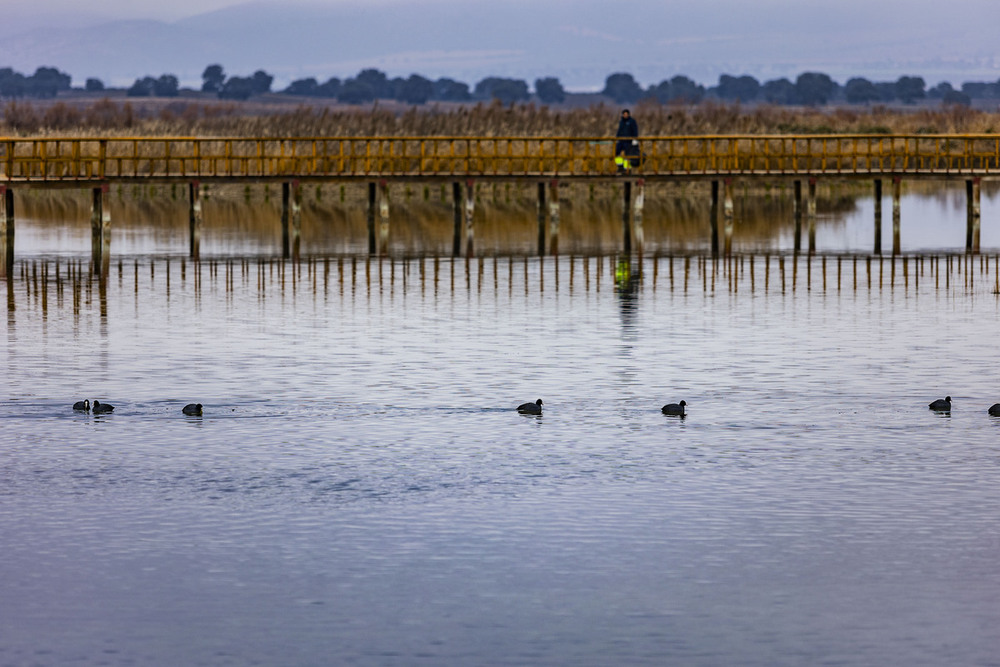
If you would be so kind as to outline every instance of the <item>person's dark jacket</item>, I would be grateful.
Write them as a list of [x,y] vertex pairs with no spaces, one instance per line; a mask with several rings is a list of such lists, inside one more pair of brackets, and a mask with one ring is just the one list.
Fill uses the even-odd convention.
[[[619,124],[616,137],[637,138],[639,134],[638,125],[634,118],[630,116],[627,118],[621,118]],[[634,145],[631,140],[620,140],[616,143],[615,154],[619,155],[623,152],[627,155],[633,155],[638,154],[638,146]]]

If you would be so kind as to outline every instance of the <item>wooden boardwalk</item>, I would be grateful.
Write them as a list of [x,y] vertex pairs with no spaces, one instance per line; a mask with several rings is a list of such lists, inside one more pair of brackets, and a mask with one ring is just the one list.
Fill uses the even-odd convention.
[[[228,182],[292,180],[305,181],[405,179],[427,181],[465,179],[604,179],[616,176],[613,137],[320,137],[270,138],[128,137],[102,138],[62,137],[0,138],[0,184],[51,187],[61,185],[78,186],[103,182]],[[642,158],[631,173],[648,181],[690,179],[783,177],[894,178],[959,178],[1000,176],[1000,135],[752,135],[670,136],[639,138]]]
[[646,183],[699,180],[711,184],[711,219],[706,221],[713,254],[730,252],[734,223],[733,186],[739,180],[785,180],[794,182],[795,252],[802,248],[803,218],[808,231],[808,251],[815,252],[816,182],[821,178],[872,180],[875,200],[874,254],[881,254],[881,208],[883,179],[891,182],[893,254],[900,254],[900,196],[902,179],[965,180],[968,201],[967,252],[979,253],[981,180],[1000,178],[1000,134],[828,135],[726,135],[641,137],[638,141],[638,153],[624,174],[615,165],[615,137],[241,137],[0,137],[0,257],[12,264],[15,221],[13,192],[20,188],[89,188],[92,192],[93,253],[105,266],[110,252],[111,224],[107,194],[112,183],[187,183],[190,212],[190,255],[198,259],[202,224],[200,194],[202,183],[281,183],[283,256],[298,256],[302,182],[367,182],[369,253],[386,253],[389,235],[389,182],[451,182],[454,207],[454,255],[475,253],[475,182],[533,182],[538,188],[538,253],[558,253],[560,209],[559,182],[621,183],[622,189],[622,251],[642,251],[644,190]]

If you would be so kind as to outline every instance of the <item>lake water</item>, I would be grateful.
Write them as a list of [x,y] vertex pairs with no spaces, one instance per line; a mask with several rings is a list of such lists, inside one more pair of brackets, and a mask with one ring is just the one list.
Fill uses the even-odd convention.
[[[44,233],[18,227],[17,262],[6,281],[0,436],[0,665],[129,664],[214,665],[734,665],[996,665],[1000,660],[1000,421],[986,412],[1000,397],[992,351],[1000,316],[995,249],[970,261],[948,254],[964,241],[964,228],[926,202],[909,203],[911,238],[931,238],[934,227],[958,229],[957,236],[900,259],[742,255],[728,262],[695,257],[598,257],[369,260],[362,256],[314,256],[295,264],[205,243],[200,265],[161,249],[153,231],[134,230],[102,282],[88,268],[89,239],[76,243],[79,228],[47,222]],[[871,228],[847,219],[820,230],[827,249],[847,250]],[[72,403],[87,397],[117,406],[110,416],[73,412]],[[518,415],[514,405],[543,398],[542,417]],[[951,414],[933,413],[926,404],[949,394],[955,401]],[[659,407],[684,398],[687,418],[665,417]],[[189,401],[205,404],[202,418],[180,414]]]

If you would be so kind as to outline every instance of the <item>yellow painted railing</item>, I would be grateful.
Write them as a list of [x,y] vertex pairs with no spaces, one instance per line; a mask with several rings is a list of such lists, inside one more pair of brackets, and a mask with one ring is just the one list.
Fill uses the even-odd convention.
[[[613,176],[615,139],[606,137],[391,137],[209,138],[179,137],[83,138],[0,138],[0,182],[57,182],[123,180],[255,180],[415,177],[565,177]],[[769,175],[876,175],[881,174],[1000,175],[1000,135],[792,135],[750,136],[718,135],[645,137],[639,139],[642,157],[632,173],[646,177]]]

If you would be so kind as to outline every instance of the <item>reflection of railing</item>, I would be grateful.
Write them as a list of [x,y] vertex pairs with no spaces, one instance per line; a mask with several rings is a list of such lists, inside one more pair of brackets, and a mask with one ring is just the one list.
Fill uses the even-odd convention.
[[[570,138],[492,137],[353,137],[249,138],[0,138],[0,181],[204,180],[419,177],[585,177],[614,175],[614,139],[603,137]],[[718,135],[640,138],[641,162],[632,169],[637,176],[652,177],[825,174],[852,175],[884,174],[983,175],[1000,173],[1000,135],[794,135],[752,136]]]

